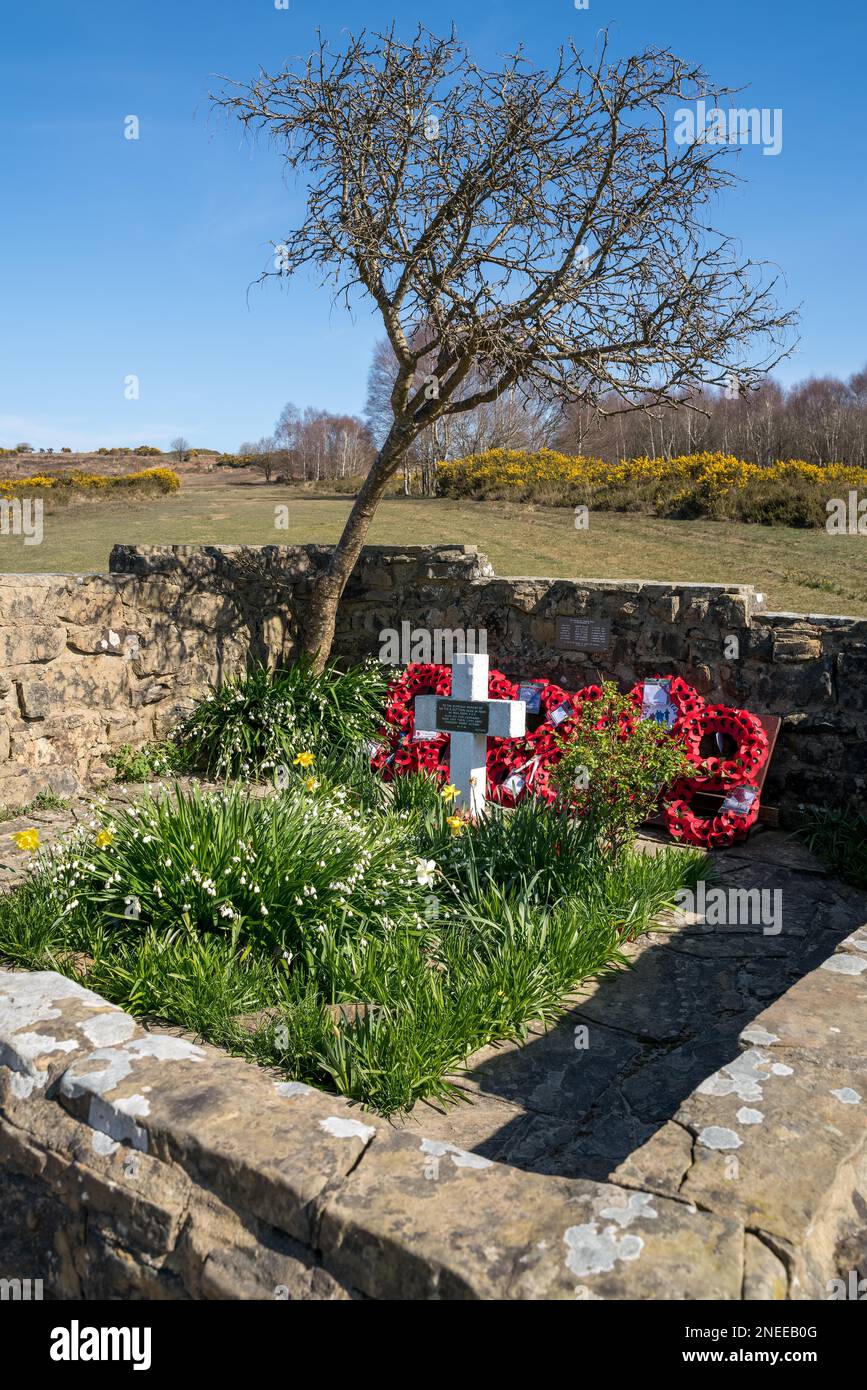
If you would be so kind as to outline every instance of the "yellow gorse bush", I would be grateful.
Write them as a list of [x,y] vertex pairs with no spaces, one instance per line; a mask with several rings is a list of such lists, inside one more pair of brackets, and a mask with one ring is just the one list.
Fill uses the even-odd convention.
[[607,486],[618,482],[689,481],[720,489],[748,486],[749,482],[793,477],[821,483],[844,481],[851,486],[867,486],[867,469],[852,468],[842,464],[819,466],[800,460],[778,461],[768,467],[748,463],[731,455],[704,453],[673,457],[639,457],[612,464],[598,458],[565,455],[546,449],[530,452],[516,450],[495,449],[456,460],[441,461],[437,466],[438,479],[444,487],[485,481],[517,485],[529,481],[556,482],[580,482],[591,486]]
[[180,486],[180,477],[173,469],[158,467],[115,476],[72,471],[68,474],[36,475],[25,478],[0,480],[0,495],[10,497],[18,493],[28,493],[38,490],[51,490],[61,492],[115,491],[130,487],[156,485],[158,490],[165,493],[177,491]]
[[643,456],[610,463],[595,457],[565,455],[549,449],[534,451],[494,449],[471,456],[440,462],[437,469],[439,491],[445,496],[507,499],[562,505],[581,503],[603,510],[642,510],[670,516],[705,516],[801,526],[822,524],[826,516],[825,504],[831,496],[842,495],[849,489],[867,488],[867,470],[836,463],[822,467],[799,460],[782,460],[764,468],[731,455],[704,452],[667,458]]

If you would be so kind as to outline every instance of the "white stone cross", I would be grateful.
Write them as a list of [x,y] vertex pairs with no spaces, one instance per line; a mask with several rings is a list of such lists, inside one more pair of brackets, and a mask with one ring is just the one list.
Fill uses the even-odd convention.
[[450,697],[430,695],[417,696],[415,700],[415,728],[450,733],[450,780],[460,793],[458,809],[467,810],[475,817],[485,810],[487,737],[515,738],[524,734],[526,726],[526,703],[520,700],[497,700],[488,698],[489,661],[486,654],[456,655],[452,662],[452,692]]

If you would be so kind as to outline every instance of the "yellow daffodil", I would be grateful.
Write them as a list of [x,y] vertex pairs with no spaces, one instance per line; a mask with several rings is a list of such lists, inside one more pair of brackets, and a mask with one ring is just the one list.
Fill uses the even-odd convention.
[[39,846],[39,831],[35,828],[17,832],[10,837],[21,851],[35,851]]
[[298,754],[293,761],[294,765],[308,768],[313,765],[315,758],[313,754],[307,750]]
[[312,792],[315,791],[319,784],[317,780],[312,776],[305,779],[305,787],[308,792]]
[[466,823],[462,817],[458,815],[454,815],[447,818],[446,822],[450,828],[452,836],[457,836],[461,834],[466,827]]
[[110,845],[114,838],[113,832],[103,829],[98,832],[95,838],[96,843],[99,848],[104,848]]
[[452,801],[460,795],[459,789],[453,784],[449,783],[442,788],[440,795],[447,803]]

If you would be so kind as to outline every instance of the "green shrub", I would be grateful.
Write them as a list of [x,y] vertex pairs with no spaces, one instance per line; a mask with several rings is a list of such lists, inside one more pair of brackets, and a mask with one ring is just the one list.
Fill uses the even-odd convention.
[[641,512],[678,519],[706,518],[802,528],[824,527],[827,521],[826,503],[831,496],[845,496],[848,489],[867,489],[867,470],[834,463],[822,467],[799,460],[779,460],[764,467],[720,453],[700,453],[674,457],[620,459],[617,463],[587,457],[562,455],[546,448],[535,451],[492,449],[479,454],[440,462],[437,466],[437,488],[440,495],[455,498],[500,499],[554,506],[587,505],[592,511]]
[[453,836],[446,830],[430,837],[429,848],[442,864],[444,877],[455,897],[466,897],[480,905],[488,903],[490,894],[504,894],[511,900],[550,907],[569,900],[597,869],[602,872],[601,853],[589,823],[535,799],[527,799],[510,812],[491,805],[486,815],[470,831]]
[[306,659],[274,673],[260,669],[212,689],[172,734],[189,767],[214,779],[271,776],[280,765],[291,766],[296,755],[308,752],[322,756],[356,758],[359,745],[372,738],[382,719],[382,704],[387,684],[379,668],[370,662],[345,672],[331,666],[317,676]]
[[602,699],[585,703],[571,733],[558,738],[563,756],[552,772],[552,781],[564,805],[573,806],[608,853],[616,858],[658,802],[660,792],[686,771],[689,764],[681,745],[651,720],[642,720],[638,708],[611,682],[604,682]]

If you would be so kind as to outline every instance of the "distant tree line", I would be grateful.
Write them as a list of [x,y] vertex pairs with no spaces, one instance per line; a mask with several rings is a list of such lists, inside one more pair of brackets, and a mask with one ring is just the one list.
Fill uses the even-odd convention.
[[[616,461],[643,455],[669,457],[700,452],[723,452],[762,466],[784,459],[800,459],[819,465],[837,462],[867,468],[867,367],[844,380],[833,376],[811,377],[787,389],[770,379],[754,389],[742,390],[734,374],[728,388],[685,391],[676,402],[663,405],[652,399],[637,407],[608,392],[595,407],[576,404],[559,405],[513,388],[463,415],[437,420],[412,443],[403,465],[404,492],[435,492],[436,462],[499,448],[535,450],[544,447]],[[220,455],[220,462],[260,470],[267,480],[321,482],[365,476],[387,431],[396,367],[390,345],[384,340],[375,348],[369,373],[364,417],[286,404],[271,435],[240,445],[237,454]],[[217,450],[193,449],[181,435],[169,446],[180,462],[199,455],[217,458]],[[163,452],[152,445],[89,450],[103,456],[131,454],[155,457]],[[55,452],[22,443],[0,450],[0,455]],[[422,358],[418,374],[421,382],[429,365]]]
[[[571,403],[559,408],[549,401],[511,389],[489,403],[452,420],[438,421],[412,444],[404,467],[405,491],[411,491],[413,473],[423,492],[431,492],[436,461],[457,458],[495,448],[522,449],[554,448],[568,454],[594,456],[610,461],[646,455],[668,457],[707,451],[728,453],[761,466],[785,459],[800,459],[820,465],[837,462],[862,467],[867,466],[867,367],[844,380],[831,376],[810,378],[787,389],[770,379],[751,389],[743,389],[734,373],[727,387],[680,392],[672,403],[661,404],[653,397],[630,403],[613,392],[603,394],[595,405]],[[396,366],[389,344],[384,339],[375,349],[368,380],[366,420],[377,443],[386,433]],[[424,359],[418,371],[422,379],[426,365]]]
[[[831,376],[810,378],[787,389],[770,379],[751,389],[742,390],[735,374],[726,388],[686,391],[672,403],[662,405],[654,399],[628,403],[613,393],[603,394],[596,407],[574,404],[563,406],[513,388],[464,415],[442,418],[418,435],[403,461],[403,491],[431,495],[436,491],[436,463],[498,448],[535,450],[546,446],[568,454],[599,457],[609,461],[642,456],[669,457],[700,452],[723,452],[759,465],[796,458],[820,465],[837,462],[867,468],[867,367],[844,380]],[[236,455],[223,455],[224,462],[261,471],[267,480],[322,482],[366,475],[388,430],[397,363],[385,339],[375,347],[368,377],[364,418],[286,404],[271,435],[240,445]],[[420,383],[431,365],[423,357],[417,370]],[[468,388],[479,390],[482,381],[470,381]]]
[[786,389],[770,379],[753,391],[740,391],[736,377],[725,390],[688,393],[674,408],[649,405],[645,411],[621,412],[617,398],[611,395],[601,401],[605,416],[574,404],[567,407],[551,439],[553,446],[569,454],[587,454],[610,460],[647,455],[669,457],[698,452],[723,452],[762,466],[778,460],[799,459],[819,465],[838,463],[867,467],[867,367],[844,380],[831,376],[809,378]]

